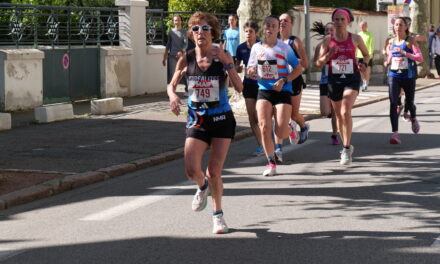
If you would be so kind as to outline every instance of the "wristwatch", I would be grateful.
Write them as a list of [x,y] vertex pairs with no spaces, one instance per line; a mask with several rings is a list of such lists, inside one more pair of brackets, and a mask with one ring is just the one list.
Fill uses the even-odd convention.
[[226,71],[231,69],[234,68],[235,65],[232,63],[231,63],[227,64],[227,65],[223,67],[223,71]]

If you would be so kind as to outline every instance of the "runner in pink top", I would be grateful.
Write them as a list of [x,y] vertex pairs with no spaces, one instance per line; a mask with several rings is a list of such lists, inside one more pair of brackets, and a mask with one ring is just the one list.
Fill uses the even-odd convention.
[[[340,164],[345,165],[351,165],[354,148],[351,144],[352,128],[352,107],[359,92],[360,84],[360,75],[359,71],[365,71],[367,65],[370,60],[367,49],[362,39],[359,35],[348,32],[347,27],[354,20],[350,10],[345,8],[337,8],[332,14],[332,20],[335,25],[335,31],[334,35],[327,36],[323,41],[320,50],[318,59],[315,64],[319,67],[323,67],[328,61],[329,63],[328,90],[332,105],[335,111],[338,126],[343,143],[343,147],[341,154]],[[355,52],[356,48],[359,49],[364,57],[364,61],[358,65],[356,62]]]

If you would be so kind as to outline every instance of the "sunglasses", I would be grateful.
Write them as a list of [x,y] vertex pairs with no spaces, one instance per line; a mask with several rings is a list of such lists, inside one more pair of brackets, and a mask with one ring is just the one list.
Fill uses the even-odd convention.
[[191,28],[192,32],[199,32],[200,30],[201,29],[203,30],[201,31],[207,32],[211,30],[212,28],[212,27],[208,25],[205,25],[201,26],[198,25],[194,26]]

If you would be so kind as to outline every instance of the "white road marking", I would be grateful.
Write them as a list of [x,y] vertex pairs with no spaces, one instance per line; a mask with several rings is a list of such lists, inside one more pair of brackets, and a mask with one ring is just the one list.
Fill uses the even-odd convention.
[[194,183],[188,181],[184,181],[172,186],[162,187],[161,186],[159,190],[147,195],[136,198],[118,205],[102,211],[84,217],[79,220],[84,221],[105,221],[110,220],[114,218],[133,211],[137,209],[157,202],[182,192],[187,189],[194,188]]
[[0,247],[0,262],[8,259],[15,256],[20,254],[24,252],[25,251],[27,251],[23,249],[5,248]]
[[113,143],[116,141],[114,140],[106,140],[102,143],[93,144],[87,145],[78,145],[77,148],[85,148],[98,146],[108,144]]
[[435,239],[435,240],[431,246],[431,247],[440,248],[440,235],[439,237]]

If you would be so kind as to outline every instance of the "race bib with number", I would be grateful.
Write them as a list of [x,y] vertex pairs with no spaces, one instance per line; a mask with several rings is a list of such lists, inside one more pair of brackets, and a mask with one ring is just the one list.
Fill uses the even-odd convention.
[[277,62],[276,60],[258,60],[258,67],[257,69],[259,78],[262,79],[270,80],[274,79],[278,79],[278,75]]
[[408,68],[408,58],[406,57],[392,57],[391,64],[391,70],[407,70]]
[[339,58],[332,61],[332,73],[335,74],[353,74],[354,72],[354,67],[353,69],[354,62],[353,64],[353,59],[339,59]]
[[199,76],[188,76],[188,89],[189,97],[192,102],[219,102],[219,79],[215,76],[201,76],[204,78],[199,78]]

